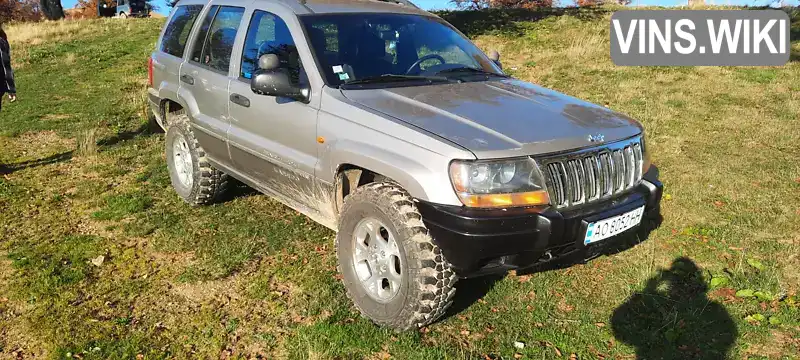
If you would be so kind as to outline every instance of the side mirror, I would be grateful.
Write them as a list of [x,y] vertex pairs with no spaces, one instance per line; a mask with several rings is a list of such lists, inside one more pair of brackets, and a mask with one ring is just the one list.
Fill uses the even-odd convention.
[[292,83],[287,70],[279,68],[280,62],[278,56],[274,54],[267,54],[260,57],[258,63],[260,69],[254,75],[251,80],[251,90],[255,93],[263,95],[288,98],[303,101],[308,100],[308,89],[304,89]]
[[500,53],[496,50],[492,50],[488,56],[490,60],[492,60],[496,65],[502,69],[502,65],[500,61]]

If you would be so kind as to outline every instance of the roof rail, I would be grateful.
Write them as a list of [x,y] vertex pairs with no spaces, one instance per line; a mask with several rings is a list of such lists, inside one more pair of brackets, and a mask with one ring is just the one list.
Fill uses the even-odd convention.
[[[365,0],[370,1],[386,3],[392,3],[405,6],[409,6],[413,8],[421,9],[409,0]],[[308,2],[308,0],[278,0],[287,3],[296,3],[305,6]],[[352,0],[357,1],[359,0]]]
[[386,2],[399,4],[412,7],[414,8],[418,8],[417,6],[410,1],[408,0],[373,0],[375,1],[382,2]]

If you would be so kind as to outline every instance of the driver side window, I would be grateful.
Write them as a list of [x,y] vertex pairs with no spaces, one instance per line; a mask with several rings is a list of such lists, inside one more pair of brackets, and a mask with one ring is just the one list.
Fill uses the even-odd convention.
[[276,54],[280,61],[280,67],[287,70],[293,83],[298,84],[304,81],[301,61],[291,34],[285,22],[278,16],[265,11],[256,10],[251,19],[246,37],[243,51],[240,77],[244,79],[251,79],[258,70],[258,61],[261,56],[268,54]]

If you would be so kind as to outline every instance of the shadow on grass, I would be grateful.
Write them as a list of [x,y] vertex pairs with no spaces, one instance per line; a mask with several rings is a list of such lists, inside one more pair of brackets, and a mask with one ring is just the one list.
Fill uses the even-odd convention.
[[[39,159],[26,161],[12,164],[0,164],[0,175],[7,175],[20,170],[38,167],[57,163],[70,160],[75,154],[75,150],[71,150]],[[144,124],[134,130],[122,131],[110,137],[99,140],[96,144],[102,149],[113,146],[123,141],[130,140],[138,136],[153,134],[153,129],[148,124]]]
[[40,159],[32,160],[8,165],[0,164],[0,175],[6,175],[20,170],[42,166],[56,163],[69,160],[73,157],[74,151],[69,151],[56,154]]
[[707,294],[708,288],[699,269],[691,259],[683,257],[674,260],[669,269],[659,271],[656,275],[649,279],[644,289],[636,293],[614,311],[610,321],[614,336],[619,340],[635,347],[638,359],[725,359],[737,336],[737,329],[733,320],[723,305],[708,298]]
[[472,278],[462,279],[456,283],[456,294],[451,305],[439,321],[452,317],[462,312],[471,306],[484,296],[501,280],[505,277],[505,274],[495,274]]
[[133,139],[139,136],[148,135],[154,134],[156,131],[151,125],[147,124],[142,124],[137,128],[133,130],[128,130],[119,132],[109,137],[102,139],[97,142],[97,145],[101,147],[108,147],[113,146],[121,142]]
[[493,9],[450,11],[440,11],[436,13],[468,36],[472,37],[485,34],[491,34],[520,35],[524,34],[523,22],[536,22],[551,17],[568,16],[583,20],[594,20],[614,11],[613,10],[600,7],[583,7],[581,8],[505,9]]
[[230,176],[229,175],[228,180],[230,182],[228,190],[218,199],[218,202],[222,203],[234,200],[234,199],[243,198],[259,195],[268,196],[263,194],[257,190],[253,188],[248,185],[241,182],[237,179]]

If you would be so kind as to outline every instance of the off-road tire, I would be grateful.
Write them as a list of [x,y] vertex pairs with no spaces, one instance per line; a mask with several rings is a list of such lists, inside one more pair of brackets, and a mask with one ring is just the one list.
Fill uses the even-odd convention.
[[[458,279],[455,273],[430,235],[417,208],[408,193],[395,183],[389,182],[381,182],[362,185],[345,198],[340,216],[336,245],[339,272],[342,275],[347,294],[361,314],[375,323],[402,331],[421,327],[431,323],[443,315],[452,302],[456,290],[454,286]],[[365,216],[373,217],[381,221],[394,235],[400,251],[405,274],[398,294],[387,303],[380,303],[369,296],[357,276],[353,264],[353,234],[356,226]]]
[[[165,139],[165,150],[168,169],[173,187],[181,198],[186,202],[192,205],[204,205],[212,203],[220,198],[227,190],[230,183],[228,175],[212,166],[208,160],[205,152],[196,139],[191,128],[188,115],[184,114],[175,114],[169,117],[168,128]],[[186,140],[192,160],[192,184],[188,187],[184,186],[178,178],[173,155],[173,140],[179,136]]]

